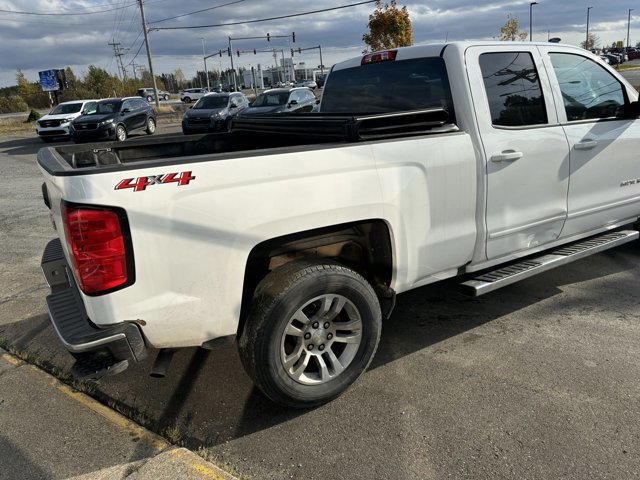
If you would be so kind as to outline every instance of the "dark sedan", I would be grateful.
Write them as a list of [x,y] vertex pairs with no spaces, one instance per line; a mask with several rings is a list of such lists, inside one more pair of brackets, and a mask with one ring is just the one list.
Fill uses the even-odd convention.
[[132,131],[143,130],[148,134],[153,134],[156,129],[156,118],[155,113],[149,103],[138,97],[126,97],[101,100],[97,102],[96,110],[89,114],[78,117],[71,123],[70,130],[71,139],[75,142],[88,141],[111,140],[124,141]]

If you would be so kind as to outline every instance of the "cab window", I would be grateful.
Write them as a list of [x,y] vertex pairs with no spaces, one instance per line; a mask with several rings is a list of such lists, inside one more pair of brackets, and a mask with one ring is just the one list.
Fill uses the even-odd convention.
[[614,117],[620,114],[625,104],[625,93],[622,84],[609,72],[605,68],[589,58],[574,54],[560,53],[551,53],[550,57],[561,92],[565,111],[568,121],[573,121]]
[[492,124],[498,126],[519,127],[546,124],[547,120],[546,109],[538,74],[531,54],[527,52],[495,52],[480,55],[480,65],[491,114]]

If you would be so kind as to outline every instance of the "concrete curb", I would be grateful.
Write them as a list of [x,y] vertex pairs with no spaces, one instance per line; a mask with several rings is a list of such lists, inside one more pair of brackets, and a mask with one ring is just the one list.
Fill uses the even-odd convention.
[[[179,479],[192,480],[238,480],[237,478],[212,463],[205,460],[188,449],[174,446],[165,439],[130,420],[87,395],[76,390],[34,365],[29,364],[0,348],[0,373],[8,369],[19,368],[26,368],[31,373],[42,379],[44,384],[52,387],[83,408],[91,410],[99,415],[104,420],[121,430],[149,445],[155,454],[150,458],[111,467],[72,478],[76,480],[117,479],[140,480]],[[2,365],[1,361],[7,362]]]

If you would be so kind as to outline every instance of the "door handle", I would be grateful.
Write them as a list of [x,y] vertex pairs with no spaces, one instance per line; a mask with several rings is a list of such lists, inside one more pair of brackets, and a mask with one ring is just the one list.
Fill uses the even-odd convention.
[[508,162],[517,160],[523,157],[523,153],[519,151],[511,150],[506,150],[498,154],[494,155],[489,158],[493,162]]
[[574,147],[577,150],[588,150],[593,148],[597,146],[598,142],[594,140],[583,140],[578,143],[575,144]]

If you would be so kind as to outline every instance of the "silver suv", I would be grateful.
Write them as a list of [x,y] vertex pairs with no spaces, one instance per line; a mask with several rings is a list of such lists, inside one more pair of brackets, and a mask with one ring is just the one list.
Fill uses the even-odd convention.
[[[140,97],[145,98],[149,103],[155,99],[154,90],[153,88],[142,88],[137,90],[136,95]],[[159,100],[163,100],[167,101],[171,98],[169,92],[163,91],[158,89]]]
[[180,100],[185,103],[190,103],[195,100],[198,100],[208,93],[207,89],[203,88],[191,88],[189,89],[185,89],[181,94]]

